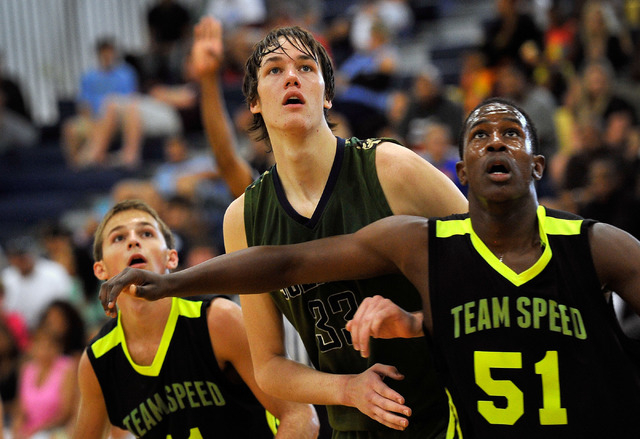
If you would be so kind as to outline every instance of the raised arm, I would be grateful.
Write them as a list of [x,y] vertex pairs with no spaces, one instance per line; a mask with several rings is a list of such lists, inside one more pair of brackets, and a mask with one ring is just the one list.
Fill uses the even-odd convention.
[[591,230],[590,239],[591,251],[597,273],[604,289],[614,291],[633,308],[636,313],[640,315],[640,242],[628,233],[611,225],[600,223],[595,223]]
[[207,137],[221,175],[229,187],[234,197],[239,197],[253,180],[253,174],[250,165],[238,154],[234,131],[224,104],[224,98],[220,87],[219,72],[223,62],[223,37],[221,24],[212,17],[205,17],[194,27],[194,40],[191,52],[191,60],[193,71],[201,86],[201,109],[203,123]]

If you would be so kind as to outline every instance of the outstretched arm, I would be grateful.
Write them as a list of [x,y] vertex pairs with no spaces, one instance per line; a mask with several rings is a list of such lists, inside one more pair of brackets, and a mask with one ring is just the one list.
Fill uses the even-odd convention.
[[[398,238],[398,229],[402,229],[402,218],[388,217],[353,234],[334,237],[299,244],[283,246],[257,246],[216,257],[190,268],[169,274],[159,274],[144,270],[127,268],[101,285],[100,299],[106,312],[115,316],[115,299],[122,292],[151,300],[156,300],[167,296],[184,297],[205,294],[256,294],[279,289],[291,285],[345,279],[361,279],[400,271],[393,259],[405,253]],[[242,196],[231,204],[243,203]],[[411,242],[405,242],[406,249]]]
[[224,99],[220,88],[219,71],[223,62],[223,36],[221,23],[211,17],[203,17],[194,29],[194,40],[191,52],[191,60],[193,71],[201,86],[201,109],[204,128],[219,170],[234,197],[239,197],[253,180],[253,175],[251,167],[237,152],[237,147],[233,129],[226,109],[224,105]]

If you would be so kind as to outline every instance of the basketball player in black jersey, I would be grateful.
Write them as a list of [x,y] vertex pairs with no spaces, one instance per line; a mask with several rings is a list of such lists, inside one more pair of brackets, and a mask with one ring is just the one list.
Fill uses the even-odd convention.
[[[120,301],[117,318],[106,323],[82,355],[79,368],[80,408],[73,437],[79,439],[102,438],[109,424],[130,431],[135,437],[187,439],[217,437],[233,439],[242,438],[274,438],[278,418],[277,438],[316,438],[319,425],[312,406],[279,400],[263,393],[256,384],[248,345],[239,306],[224,297],[210,298],[191,301],[177,298],[150,302],[123,295]],[[94,244],[94,274],[101,280],[109,279],[127,266],[164,274],[176,267],[178,261],[171,232],[153,209],[143,202],[132,200],[118,203],[107,214],[97,229]]]

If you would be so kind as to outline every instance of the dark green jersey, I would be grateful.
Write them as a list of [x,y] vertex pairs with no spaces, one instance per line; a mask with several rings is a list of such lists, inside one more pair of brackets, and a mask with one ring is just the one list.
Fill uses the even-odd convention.
[[640,378],[633,343],[622,334],[611,308],[606,301],[592,261],[588,233],[591,222],[575,216],[539,206],[540,238],[545,248],[538,262],[518,275],[494,256],[474,232],[467,214],[429,221],[429,282],[433,320],[433,339],[443,360],[440,364],[460,418],[464,438],[621,438],[640,437]]
[[[377,362],[396,366],[407,378],[399,382],[385,381],[406,398],[406,404],[414,410],[410,420],[410,428],[401,436],[428,438],[443,430],[448,419],[448,409],[442,387],[436,378],[424,338],[408,340],[377,340],[373,342],[370,358],[364,360],[353,347],[349,333],[345,328],[346,322],[352,318],[358,306],[365,297],[379,294],[390,298],[405,309],[412,311],[421,309],[421,301],[417,292],[405,278],[400,276],[386,276],[363,281],[351,281],[306,285],[297,285],[272,293],[272,297],[278,307],[298,331],[314,366],[319,370],[332,373],[360,373]],[[363,141],[353,138],[348,140],[338,139],[335,158],[324,192],[312,217],[304,218],[295,211],[288,202],[277,174],[277,165],[266,172],[245,191],[244,217],[248,245],[279,245],[302,242],[335,235],[351,233],[379,219],[392,214],[377,176],[375,161],[376,146],[383,140],[375,139]],[[335,430],[347,431],[388,429],[355,409],[341,406],[329,406],[328,410],[331,424]]]
[[267,419],[267,413],[244,383],[230,381],[218,365],[210,340],[206,314],[210,301],[190,301],[173,297],[171,310],[158,351],[152,364],[148,366],[141,366],[134,363],[129,354],[119,317],[105,324],[87,348],[87,353],[102,390],[110,422],[114,425],[129,431],[137,437],[171,439],[223,438],[233,439],[273,438]]

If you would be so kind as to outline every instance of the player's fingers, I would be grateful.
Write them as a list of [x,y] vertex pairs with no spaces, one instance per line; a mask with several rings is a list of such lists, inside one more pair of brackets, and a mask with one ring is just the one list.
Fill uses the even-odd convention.
[[404,416],[410,416],[411,410],[408,406],[402,405],[396,403],[379,396],[378,395],[372,403],[370,417],[390,428],[398,430],[403,430],[407,428],[409,423],[408,419]]
[[354,349],[360,351],[362,356],[366,356],[368,348],[369,330],[367,318],[370,305],[370,301],[367,297],[359,306],[352,320],[348,324],[347,329],[350,331]]

